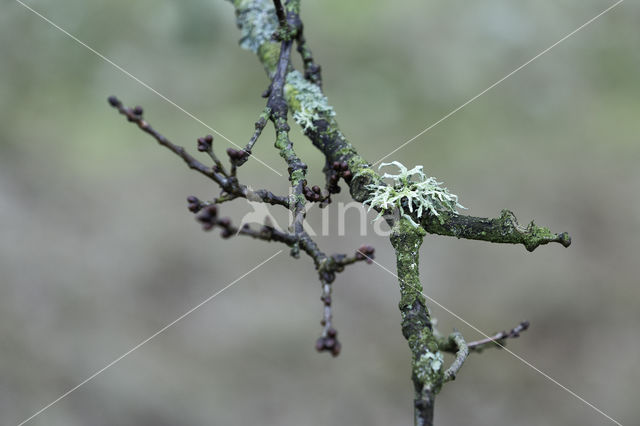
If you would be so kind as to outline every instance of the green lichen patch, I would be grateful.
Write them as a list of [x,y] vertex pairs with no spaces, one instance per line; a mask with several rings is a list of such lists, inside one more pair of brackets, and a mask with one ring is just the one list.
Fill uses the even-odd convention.
[[235,6],[237,11],[237,25],[241,31],[240,47],[256,53],[265,42],[270,41],[272,36],[278,27],[278,22],[274,7],[272,2],[268,0],[230,0]]
[[299,71],[295,70],[288,73],[286,80],[285,93],[292,110],[294,120],[302,127],[304,131],[311,130],[315,130],[314,121],[322,119],[329,119],[336,115],[333,109],[319,87],[305,79]]
[[268,42],[264,42],[258,49],[257,54],[260,60],[264,67],[265,71],[268,75],[272,77],[276,69],[280,54],[280,43]]
[[437,352],[426,351],[418,357],[414,357],[413,361],[414,372],[420,381],[424,383],[432,383],[436,385],[434,390],[437,392],[439,386],[437,385],[442,379],[443,373],[442,369],[444,361],[444,358],[441,352],[437,351]]
[[396,252],[397,270],[401,294],[399,306],[402,316],[402,326],[403,334],[407,340],[412,354],[412,368],[414,382],[419,389],[428,389],[436,394],[440,389],[444,381],[443,356],[439,350],[437,338],[434,334],[431,318],[426,306],[419,277],[419,250],[426,232],[420,227],[415,228],[407,218],[400,218],[393,226],[391,236],[391,242]]

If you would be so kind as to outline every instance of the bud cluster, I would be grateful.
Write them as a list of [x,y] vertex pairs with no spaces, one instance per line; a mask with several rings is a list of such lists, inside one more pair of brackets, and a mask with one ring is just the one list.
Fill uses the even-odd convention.
[[203,137],[198,138],[197,141],[197,147],[198,151],[203,152],[210,152],[212,149],[212,144],[214,139],[212,135],[211,136],[210,134]]
[[355,256],[357,260],[365,260],[367,264],[371,264],[373,262],[374,256],[375,248],[369,245],[362,245],[356,252]]
[[333,328],[329,328],[326,334],[328,335],[319,338],[316,342],[316,349],[318,352],[329,351],[334,357],[338,356],[341,350],[341,344],[337,338],[337,331]]
[[228,148],[227,151],[226,151],[229,157],[232,164],[237,162],[246,161],[246,160],[250,154],[247,152],[243,150],[237,150],[233,148]]
[[305,199],[311,202],[317,202],[321,203],[320,205],[321,209],[331,203],[330,192],[323,196],[321,188],[317,185],[311,186],[313,187],[308,187],[305,179],[303,182],[303,194],[305,197]]
[[332,163],[331,168],[329,172],[327,183],[327,188],[330,193],[340,193],[340,188],[338,184],[340,177],[344,178],[347,183],[350,183],[352,178],[352,172],[349,170],[347,161],[338,162],[340,161],[336,161]]
[[194,196],[191,196],[187,197],[188,206],[188,210],[192,212],[192,213],[196,213],[200,211],[204,206],[204,203],[196,197]]
[[208,231],[212,230],[216,226],[222,228],[221,236],[226,239],[234,235],[235,231],[232,225],[231,219],[227,217],[218,218],[218,207],[215,205],[210,205],[203,209],[202,213],[197,216],[196,220],[202,224],[203,230]]

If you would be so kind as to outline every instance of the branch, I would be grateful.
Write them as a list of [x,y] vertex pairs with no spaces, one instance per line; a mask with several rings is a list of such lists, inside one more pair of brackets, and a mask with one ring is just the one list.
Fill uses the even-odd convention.
[[460,369],[467,358],[469,354],[470,349],[464,338],[460,332],[454,331],[449,337],[449,339],[456,348],[456,357],[454,361],[448,369],[444,373],[444,382],[455,380],[457,374]]
[[[262,202],[273,205],[278,205],[289,208],[289,197],[278,196],[265,189],[253,190],[244,185],[238,183],[237,178],[226,173],[224,169],[219,166],[219,162],[211,149],[211,144],[213,137],[209,135],[204,138],[198,138],[198,146],[201,151],[207,150],[217,164],[212,168],[204,165],[186,151],[184,147],[175,144],[159,133],[143,118],[143,111],[142,107],[126,108],[118,98],[111,96],[108,100],[110,105],[127,118],[128,121],[137,124],[139,128],[156,139],[159,144],[167,148],[185,161],[189,167],[208,177],[219,185],[224,192],[220,202],[226,201],[237,198],[244,198],[250,201]],[[209,147],[204,149],[203,144]]]
[[519,224],[514,214],[508,210],[502,210],[500,217],[492,219],[461,215],[445,212],[441,213],[442,217],[442,222],[437,218],[425,215],[421,222],[426,231],[433,234],[476,240],[482,240],[496,243],[523,244],[527,250],[531,252],[539,246],[554,242],[559,243],[565,247],[570,247],[571,239],[567,232],[557,234],[553,233],[546,227],[537,226],[533,221],[525,228]]
[[401,295],[399,306],[402,317],[402,332],[409,345],[412,356],[412,379],[414,386],[414,407],[415,425],[433,426],[434,401],[445,380],[445,374],[442,370],[443,364],[443,357],[438,347],[438,341],[434,334],[431,318],[423,295],[419,275],[419,250],[426,232],[420,228],[413,227],[406,218],[400,218],[393,227],[390,239],[396,253],[398,277]]
[[[487,338],[467,343],[468,350],[471,352],[475,352],[479,353],[488,348],[494,347],[499,349],[506,346],[508,338],[509,339],[519,338],[520,334],[528,329],[531,324],[527,321],[523,321],[515,327],[508,331],[503,331],[495,334]],[[445,352],[457,354],[459,347],[454,338],[456,333],[454,333],[439,341],[438,344],[439,349]]]
[[[304,133],[323,154],[326,161],[324,169],[329,187],[331,182],[338,183],[331,165],[335,163],[346,163],[349,172],[348,179],[344,178],[355,201],[364,202],[370,195],[367,185],[384,185],[379,175],[348,141],[340,129],[333,110],[326,101],[318,81],[308,78],[311,88],[288,82],[285,92],[288,104],[293,114],[304,113],[312,119],[304,124]],[[440,220],[430,217],[416,218],[428,233],[468,239],[481,240],[499,243],[522,244],[531,252],[540,245],[556,242],[568,248],[571,240],[567,233],[554,234],[547,227],[539,227],[532,223],[526,228],[521,227],[512,213],[503,210],[502,216],[494,219],[451,214],[446,212],[441,213]],[[253,49],[269,75],[274,73],[277,62],[274,58],[278,51],[277,45],[267,38],[259,36],[264,32],[253,21],[239,18],[237,23],[243,34],[243,45],[258,46]],[[301,92],[309,92],[314,90],[322,96],[324,102],[305,102]],[[236,14],[240,17],[246,16],[247,2],[235,0]],[[287,17],[289,22],[300,19],[296,13],[289,12]],[[261,2],[249,2],[254,7]],[[268,14],[270,10],[264,9],[264,13]],[[301,52],[304,61],[305,53]],[[311,100],[319,100],[317,96]],[[252,39],[249,44],[246,39]],[[265,8],[268,3],[264,1]]]
[[110,105],[119,111],[119,113],[127,117],[128,121],[137,124],[139,128],[150,135],[155,138],[160,145],[164,146],[183,159],[189,168],[193,169],[215,181],[221,185],[226,184],[224,176],[215,172],[210,168],[201,163],[192,156],[183,147],[174,144],[150,126],[150,124],[143,119],[143,110],[141,107],[129,108],[124,107],[121,101],[113,95],[107,99]]
[[[269,8],[266,1],[243,2],[244,9],[237,9],[238,21],[250,26],[255,24],[257,14],[261,14],[268,28],[250,28],[250,37],[244,37],[248,47],[266,54],[264,41],[273,39],[281,42],[279,48],[269,43],[268,55],[272,55],[268,69],[272,79],[269,88],[265,93],[268,98],[267,104],[255,125],[255,131],[244,150],[226,149],[232,166],[228,173],[212,149],[213,136],[198,138],[198,150],[207,153],[215,164],[210,168],[198,161],[182,147],[174,144],[153,129],[142,117],[142,108],[127,109],[116,97],[109,97],[109,103],[128,119],[184,160],[190,168],[194,169],[216,182],[223,190],[222,194],[212,201],[202,201],[193,195],[188,198],[189,210],[195,213],[205,209],[197,218],[205,230],[210,230],[217,226],[222,228],[222,238],[228,238],[234,235],[243,235],[262,240],[282,242],[290,246],[292,255],[298,257],[300,249],[306,252],[314,261],[322,286],[322,300],[324,304],[322,324],[323,332],[317,343],[318,350],[329,351],[335,356],[340,353],[340,344],[337,339],[337,331],[332,327],[331,284],[335,279],[336,273],[343,271],[345,266],[365,259],[358,254],[351,257],[344,255],[327,256],[304,230],[305,206],[307,200],[325,205],[330,201],[330,193],[323,195],[316,187],[308,188],[305,178],[307,167],[296,154],[289,136],[290,127],[287,122],[288,106],[284,91],[287,75],[290,68],[290,57],[293,43],[295,39],[308,56],[304,64],[310,65],[310,54],[300,33],[302,25],[298,15],[299,9],[299,0],[287,0],[285,9],[280,0],[274,0],[274,9]],[[277,196],[266,190],[254,191],[238,183],[236,176],[237,168],[247,161],[255,144],[265,128],[268,119],[274,124],[276,135],[275,146],[287,163],[292,192],[288,198]],[[237,198],[244,198],[250,201],[260,201],[289,208],[293,213],[293,221],[287,234],[265,225],[259,231],[244,225],[240,230],[232,226],[230,218],[218,218],[217,205]],[[275,13],[279,26],[275,31],[271,26],[270,13]],[[373,254],[373,249],[366,248],[367,253]],[[251,37],[261,40],[258,44]],[[240,6],[241,2],[236,0],[235,5]],[[342,176],[348,171],[342,170]]]

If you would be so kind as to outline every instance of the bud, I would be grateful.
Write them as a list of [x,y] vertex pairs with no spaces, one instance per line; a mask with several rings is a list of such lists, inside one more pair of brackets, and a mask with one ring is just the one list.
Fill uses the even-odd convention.
[[332,352],[331,352],[333,357],[336,357],[340,354],[342,345],[341,344],[339,341],[336,341],[335,345],[333,347]]
[[120,100],[117,97],[113,96],[109,96],[108,99],[109,104],[113,107],[120,107],[122,104]]

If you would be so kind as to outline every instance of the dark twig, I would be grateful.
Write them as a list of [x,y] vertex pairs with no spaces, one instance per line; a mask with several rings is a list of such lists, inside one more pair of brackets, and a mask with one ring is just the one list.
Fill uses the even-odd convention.
[[[115,108],[131,122],[137,124],[140,129],[154,137],[159,144],[167,148],[184,160],[190,168],[195,170],[211,179],[219,185],[223,189],[223,194],[217,202],[227,201],[237,198],[245,198],[250,201],[261,202],[273,205],[280,205],[289,209],[290,205],[289,198],[276,195],[266,189],[253,190],[246,186],[238,183],[237,179],[233,176],[229,176],[221,167],[216,164],[213,168],[207,167],[188,153],[184,147],[175,144],[159,133],[143,118],[142,108],[138,107],[134,108],[126,108],[119,99],[112,95],[108,100],[111,106]],[[202,151],[211,151],[210,155],[214,156],[212,149],[207,148],[206,145],[210,145],[209,137],[198,138],[198,148]]]
[[304,75],[306,79],[322,88],[321,66],[315,63],[312,53],[304,36],[302,24],[296,38],[297,50],[301,57],[303,62],[304,71]]
[[226,179],[223,175],[216,173],[210,168],[201,163],[192,156],[182,147],[174,144],[150,126],[143,118],[143,112],[141,107],[129,108],[124,107],[121,101],[113,95],[108,100],[110,105],[119,111],[123,115],[127,117],[128,121],[137,124],[140,129],[154,137],[159,144],[167,148],[183,159],[189,168],[193,169],[215,181],[223,187],[226,183]]
[[214,139],[213,135],[210,134],[203,137],[197,138],[197,147],[198,151],[202,152],[206,152],[214,162],[215,166],[213,171],[220,173],[226,177],[230,176],[226,171],[223,165],[216,155],[213,149],[213,143]]
[[274,5],[280,28],[286,28],[288,24],[287,25],[287,20],[286,13],[280,0],[273,0]]
[[246,224],[240,228],[233,226],[230,218],[226,217],[219,217],[218,212],[218,208],[214,204],[206,207],[196,218],[202,225],[205,231],[210,231],[216,227],[222,228],[221,236],[226,239],[238,235],[248,236],[257,239],[265,241],[274,241],[283,243],[290,246],[296,242],[295,236],[285,232],[280,231],[271,226],[265,224],[258,230],[251,228],[250,225]]
[[337,332],[332,325],[332,312],[331,285],[335,279],[335,274],[345,266],[335,261],[335,257],[329,257],[319,249],[317,245],[304,230],[305,210],[306,199],[305,194],[307,165],[303,163],[294,151],[293,144],[289,137],[290,127],[287,122],[288,105],[284,95],[284,88],[290,65],[290,58],[293,40],[286,33],[291,29],[287,21],[280,16],[285,13],[279,0],[275,0],[274,3],[280,24],[280,35],[281,43],[279,59],[270,86],[267,107],[270,113],[269,118],[273,122],[276,132],[276,145],[282,158],[287,162],[292,195],[292,203],[290,207],[293,218],[289,231],[296,236],[296,242],[293,246],[291,252],[294,257],[298,257],[300,248],[312,257],[317,268],[322,286],[322,292],[321,299],[324,305],[322,322],[323,332],[315,347],[320,351],[328,351],[336,357],[340,352],[341,345],[337,338]]
[[528,329],[531,324],[527,321],[522,321],[519,325],[508,331],[503,331],[494,335],[489,338],[471,342],[468,345],[470,351],[480,352],[489,347],[496,347],[500,348],[506,345],[507,339],[519,338],[520,334]]
[[[244,150],[244,151],[250,155],[254,146],[258,139],[261,135],[263,130],[266,126],[268,120],[270,116],[270,111],[267,107],[259,117],[255,124],[255,131],[247,145]],[[237,162],[237,165],[240,166],[246,162],[249,156],[245,156]]]

